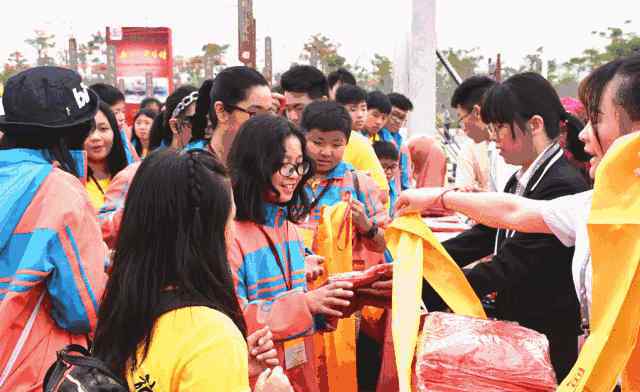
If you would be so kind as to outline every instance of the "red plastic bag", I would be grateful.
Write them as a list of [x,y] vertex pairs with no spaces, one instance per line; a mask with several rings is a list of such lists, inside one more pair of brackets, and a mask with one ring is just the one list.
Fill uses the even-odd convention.
[[418,350],[416,367],[418,392],[497,392],[554,391],[556,387],[556,379],[549,355],[549,346],[547,338],[538,332],[522,327],[515,323],[491,320],[485,320],[452,314],[435,312],[426,317]]
[[[328,280],[329,283],[338,282],[352,282],[355,295],[350,301],[350,305],[346,308],[340,309],[344,317],[349,317],[355,312],[360,310],[364,306],[372,306],[382,308],[390,308],[391,304],[391,297],[382,297],[369,295],[357,292],[358,289],[369,288],[375,282],[379,280],[386,280],[392,278],[393,264],[380,264],[371,267],[363,271],[352,271],[331,275]],[[337,326],[338,319],[333,317],[327,317],[327,329],[334,330]]]

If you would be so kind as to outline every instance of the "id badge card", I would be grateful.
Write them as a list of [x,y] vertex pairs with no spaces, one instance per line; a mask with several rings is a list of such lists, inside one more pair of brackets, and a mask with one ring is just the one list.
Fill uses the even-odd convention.
[[304,338],[299,338],[284,342],[285,365],[286,371],[296,367],[306,363],[307,359]]

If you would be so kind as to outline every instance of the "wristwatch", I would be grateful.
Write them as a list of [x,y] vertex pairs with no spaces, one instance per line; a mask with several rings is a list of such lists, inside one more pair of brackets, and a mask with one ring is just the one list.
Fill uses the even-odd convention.
[[376,235],[378,231],[378,225],[375,223],[373,223],[372,227],[366,232],[362,234],[362,236],[368,239],[373,239]]

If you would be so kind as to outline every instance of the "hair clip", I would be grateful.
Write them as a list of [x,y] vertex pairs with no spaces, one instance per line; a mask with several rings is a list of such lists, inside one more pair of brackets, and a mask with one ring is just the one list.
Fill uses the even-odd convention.
[[178,104],[174,110],[171,118],[175,118],[181,114],[188,106],[197,101],[198,97],[198,91],[195,91],[190,94],[184,97]]

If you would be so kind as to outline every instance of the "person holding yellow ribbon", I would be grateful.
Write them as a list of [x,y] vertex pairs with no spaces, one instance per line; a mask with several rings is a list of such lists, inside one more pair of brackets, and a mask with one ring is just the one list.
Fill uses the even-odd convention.
[[[550,200],[535,200],[505,193],[465,193],[434,188],[407,191],[401,194],[396,205],[398,215],[403,215],[439,203],[452,210],[465,214],[476,221],[491,227],[527,233],[552,233],[567,246],[576,246],[572,267],[575,287],[581,306],[582,326],[586,335],[591,334],[576,364],[568,376],[560,385],[560,391],[609,391],[615,386],[617,378],[626,364],[622,379],[623,391],[640,390],[639,369],[640,350],[635,346],[640,319],[632,310],[638,306],[632,303],[638,294],[634,291],[633,278],[626,268],[638,261],[629,238],[614,238],[605,229],[611,225],[623,228],[626,221],[635,219],[628,213],[633,206],[625,192],[635,190],[632,186],[620,188],[618,194],[611,191],[617,182],[635,180],[631,167],[628,173],[604,172],[615,167],[615,162],[629,163],[622,148],[615,149],[608,165],[596,177],[596,170],[616,139],[640,129],[640,55],[629,58],[612,61],[594,70],[580,85],[580,98],[587,110],[589,122],[580,134],[580,138],[585,144],[585,151],[592,156],[590,176],[595,178],[595,190]],[[615,263],[615,254],[628,255],[618,267]],[[628,147],[638,138],[634,137],[622,147]],[[627,280],[619,284],[619,279]]]

